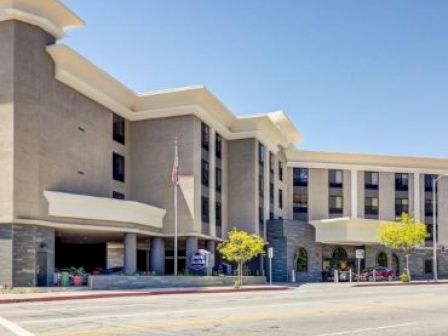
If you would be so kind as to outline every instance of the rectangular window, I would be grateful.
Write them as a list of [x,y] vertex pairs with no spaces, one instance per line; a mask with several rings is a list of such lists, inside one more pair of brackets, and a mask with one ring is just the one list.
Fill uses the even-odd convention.
[[270,183],[269,198],[270,196],[270,204],[273,204],[274,202],[274,184],[272,183]]
[[379,213],[379,199],[375,197],[366,197],[365,200],[365,215],[370,215],[377,216]]
[[435,178],[435,176],[433,175],[426,175],[424,176],[425,190],[427,192],[432,192],[433,190],[433,182]]
[[308,169],[304,168],[294,168],[293,171],[293,185],[295,186],[299,186],[304,187],[308,186]]
[[329,213],[332,214],[342,214],[343,212],[343,197],[341,196],[330,196],[329,199]]
[[378,190],[379,184],[379,173],[377,172],[365,172],[365,189],[374,190]]
[[125,119],[115,114],[113,116],[113,140],[118,142],[122,144],[125,144]]
[[125,199],[125,195],[122,193],[113,191],[112,196],[115,199],[123,200]]
[[293,197],[293,209],[294,213],[308,213],[308,199],[307,195],[299,195],[295,194]]
[[220,202],[217,202],[216,205],[216,225],[220,227],[222,224],[222,206]]
[[116,153],[113,153],[113,179],[117,181],[124,182],[125,182],[125,159],[123,156]]
[[341,170],[329,170],[329,187],[334,188],[342,188],[343,186],[343,171]]
[[409,185],[409,174],[405,173],[396,173],[395,176],[395,189],[399,191],[408,191]]
[[202,148],[203,148],[208,151],[209,149],[209,132],[210,132],[209,128],[205,123],[201,123],[201,142]]
[[274,156],[272,152],[270,152],[269,160],[270,172],[272,175],[274,172],[274,160],[273,156]]
[[259,142],[258,151],[258,156],[260,165],[262,165],[263,167],[265,160],[265,152],[264,145],[260,143]]
[[426,257],[425,259],[424,266],[425,274],[431,274],[433,271],[433,267],[432,258],[430,257]]
[[284,162],[280,161],[278,163],[278,177],[280,181],[283,181],[283,163]]
[[279,189],[279,208],[282,209],[283,207],[283,193],[281,189]]
[[216,168],[216,191],[221,192],[222,188],[222,172],[221,168]]
[[264,177],[261,175],[259,175],[259,195],[260,197],[264,197]]
[[218,134],[216,134],[215,147],[216,145],[216,156],[217,158],[221,158],[222,154],[222,137]]
[[201,160],[201,179],[202,185],[208,187],[209,185],[209,164],[207,161],[203,160]]
[[207,197],[202,196],[201,199],[201,212],[202,222],[208,223],[209,221],[209,198]]
[[433,225],[431,224],[426,224],[427,231],[428,235],[425,240],[428,241],[432,241],[433,239]]
[[432,199],[425,199],[425,217],[432,217],[433,215],[433,204]]
[[263,207],[259,207],[259,220],[260,224],[263,224],[264,222],[264,211]]
[[396,198],[395,203],[395,213],[397,217],[399,217],[404,213],[408,214],[409,212],[409,200],[406,198]]

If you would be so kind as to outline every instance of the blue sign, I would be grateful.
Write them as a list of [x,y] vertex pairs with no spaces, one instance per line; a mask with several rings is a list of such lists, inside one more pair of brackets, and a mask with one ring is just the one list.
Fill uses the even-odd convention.
[[190,257],[190,267],[192,270],[199,271],[204,270],[208,268],[208,256],[209,252],[205,250],[199,250]]

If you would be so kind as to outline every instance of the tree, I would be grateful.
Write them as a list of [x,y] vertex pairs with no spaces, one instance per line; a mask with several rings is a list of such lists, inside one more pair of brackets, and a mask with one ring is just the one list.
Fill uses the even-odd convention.
[[409,258],[416,248],[423,245],[426,237],[428,236],[426,229],[426,225],[418,222],[411,218],[406,214],[402,214],[401,218],[396,222],[385,223],[381,224],[378,234],[379,238],[385,246],[395,250],[399,250],[405,254],[406,262],[406,272],[409,280],[411,279],[409,267]]
[[237,231],[235,228],[228,233],[228,241],[222,243],[218,245],[218,251],[220,252],[224,259],[230,262],[236,262],[238,266],[238,273],[240,277],[240,284],[242,285],[243,266],[250,260],[264,253],[264,241],[259,235],[251,235],[244,231]]

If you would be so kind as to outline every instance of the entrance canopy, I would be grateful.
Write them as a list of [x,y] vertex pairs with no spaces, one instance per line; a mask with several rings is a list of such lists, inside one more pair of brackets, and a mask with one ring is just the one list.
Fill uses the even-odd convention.
[[48,212],[50,216],[80,219],[86,220],[109,221],[137,224],[143,225],[158,229],[163,229],[163,219],[166,213],[166,210],[155,207],[139,202],[123,200],[66,193],[51,191],[44,191],[44,195],[48,201],[49,205]]
[[344,217],[340,218],[317,220],[311,221],[310,224],[316,228],[316,241],[318,242],[332,244],[358,245],[379,244],[378,231],[381,222],[377,220],[373,220],[361,218],[355,218]]

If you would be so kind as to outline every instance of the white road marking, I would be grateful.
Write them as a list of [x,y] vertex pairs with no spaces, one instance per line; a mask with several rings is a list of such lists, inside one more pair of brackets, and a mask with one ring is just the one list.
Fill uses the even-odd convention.
[[1,317],[0,318],[0,326],[2,326],[10,331],[15,335],[20,336],[35,336],[35,335],[22,328],[16,324]]
[[375,331],[388,329],[399,328],[408,327],[413,325],[417,325],[414,323],[408,322],[410,323],[405,323],[393,325],[376,327],[360,329],[351,330],[332,333],[319,334],[315,336],[340,336],[345,335],[356,334],[364,332]]

